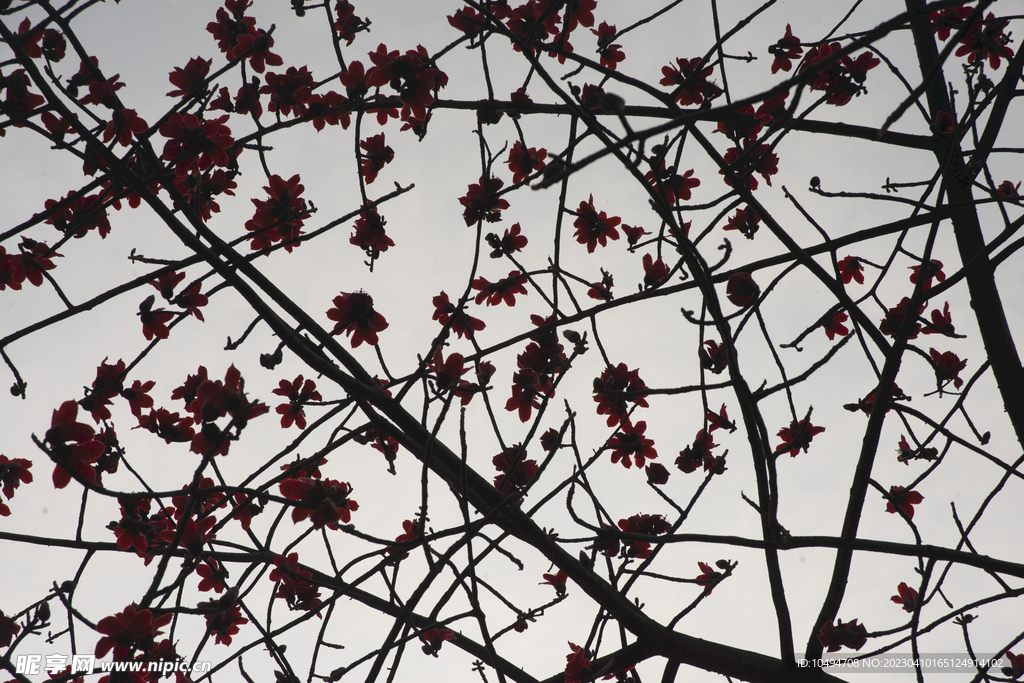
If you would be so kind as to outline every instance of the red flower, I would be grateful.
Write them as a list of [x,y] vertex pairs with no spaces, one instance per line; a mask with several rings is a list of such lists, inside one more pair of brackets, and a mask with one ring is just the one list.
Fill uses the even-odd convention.
[[939,282],[943,282],[946,276],[942,270],[943,266],[942,262],[934,259],[932,259],[929,263],[911,267],[912,273],[910,277],[911,283],[917,283],[919,278],[923,278],[923,282],[921,286],[922,290],[927,290],[931,288],[933,276]]
[[837,263],[840,276],[845,284],[850,284],[854,279],[859,285],[864,283],[863,267],[859,259],[854,256],[846,256]]
[[219,599],[199,603],[197,607],[207,612],[205,616],[208,632],[215,635],[215,643],[219,644],[230,645],[232,641],[232,637],[238,633],[241,625],[248,623],[248,619],[242,616],[240,607],[235,603],[237,599],[237,589],[233,589]]
[[567,662],[564,672],[565,678],[565,683],[580,683],[585,679],[590,679],[591,675],[590,666],[591,662],[587,657],[584,649],[569,641],[571,653],[566,656]]
[[1008,651],[1006,654],[1011,666],[1002,668],[1002,673],[1014,679],[1019,678],[1024,672],[1024,654],[1016,655]]
[[[773,152],[768,144],[760,143],[750,144],[747,139],[743,137],[740,147],[733,147],[727,150],[723,158],[728,166],[728,170],[741,186],[746,186],[752,191],[757,189],[758,181],[752,175],[755,171],[762,176],[767,184],[771,187],[771,180],[770,176],[778,173],[778,156]],[[724,176],[723,180],[729,187],[733,184],[725,170],[720,168],[719,173]]]
[[[650,536],[654,536],[666,533],[671,529],[671,525],[660,515],[638,514],[625,519],[619,519],[618,526],[623,532]],[[636,540],[627,542],[624,549],[624,556],[633,557],[640,559],[645,559],[651,555],[650,542]]]
[[[416,542],[421,536],[418,520],[403,520],[403,526],[404,532],[395,538],[395,542],[399,544],[406,544]],[[401,550],[396,547],[391,547],[386,550],[390,554],[395,554]],[[400,559],[408,558],[408,553],[403,553]]]
[[339,335],[343,332],[351,337],[352,348],[358,348],[364,341],[373,346],[378,344],[378,334],[389,326],[383,316],[374,310],[372,296],[362,291],[351,293],[343,292],[333,300],[334,308],[327,310],[327,317],[336,323],[332,334]]
[[424,643],[422,648],[423,652],[436,657],[438,652],[445,641],[455,640],[456,636],[452,631],[442,628],[434,628],[421,632],[420,637]]
[[33,480],[33,474],[29,471],[32,466],[32,462],[26,459],[18,458],[10,459],[3,455],[0,455],[0,488],[8,500],[12,499],[15,491],[22,483],[30,484]]
[[244,493],[239,492],[234,494],[233,498],[234,502],[234,510],[230,517],[239,521],[240,525],[243,530],[248,530],[251,524],[252,518],[262,512],[263,508],[256,503],[255,499]]
[[535,460],[526,459],[526,452],[520,443],[508,448],[494,457],[491,462],[501,474],[494,479],[494,486],[506,496],[513,495],[520,496],[534,479],[540,469]]
[[114,660],[127,661],[135,651],[148,652],[155,647],[155,636],[160,635],[160,629],[172,620],[173,614],[166,614],[155,618],[149,609],[138,610],[137,605],[133,603],[116,615],[104,618],[97,623],[97,630],[104,635],[97,643],[94,655],[99,658],[105,657],[113,648]]
[[148,130],[148,123],[138,115],[134,109],[117,108],[113,110],[111,120],[103,132],[102,138],[105,144],[116,139],[118,144],[128,147],[134,135],[140,135]]
[[339,39],[346,40],[346,45],[351,45],[354,41],[357,32],[366,29],[369,23],[354,14],[354,8],[349,0],[337,0],[335,8],[338,17],[334,25],[335,29],[339,35]]
[[66,487],[72,478],[70,472],[74,471],[82,478],[90,482],[96,481],[97,473],[91,466],[105,451],[105,445],[97,440],[93,428],[88,425],[76,422],[79,405],[74,401],[66,401],[58,409],[53,411],[50,429],[46,432],[45,439],[50,449],[50,457],[57,463],[52,476],[54,486],[59,489]]
[[930,18],[934,32],[940,41],[944,41],[948,39],[952,30],[958,30],[962,28],[966,19],[971,13],[973,8],[968,6],[959,6],[931,13]]
[[458,10],[452,15],[448,15],[447,19],[450,25],[461,32],[469,34],[478,30],[484,26],[486,22],[486,18],[471,7],[465,7]]
[[757,231],[761,219],[756,210],[752,207],[738,209],[734,215],[730,217],[726,225],[723,229],[727,231],[736,230],[749,239],[753,239],[754,235]]
[[654,448],[654,441],[643,436],[647,426],[644,421],[638,421],[635,426],[628,418],[621,426],[620,431],[608,441],[607,446],[612,449],[611,462],[615,463],[621,461],[624,468],[629,469],[635,460],[636,467],[643,468],[646,459],[653,459],[657,457],[657,453]]
[[471,286],[480,293],[476,294],[475,302],[478,306],[486,300],[488,306],[497,305],[503,302],[510,306],[515,306],[515,295],[527,295],[527,291],[524,285],[527,281],[527,277],[520,270],[514,270],[509,273],[508,277],[493,283],[482,277],[475,278]]
[[560,570],[555,574],[543,574],[542,577],[545,580],[539,585],[549,585],[555,588],[556,594],[560,597],[566,595],[566,588],[567,576],[565,572]]
[[821,324],[830,341],[834,340],[835,336],[845,337],[851,332],[843,323],[848,320],[848,315],[841,311],[831,316],[828,322]]
[[187,204],[200,216],[203,221],[208,221],[213,213],[220,212],[220,206],[214,198],[220,194],[234,196],[233,189],[238,186],[224,170],[218,169],[212,173],[208,171],[202,174],[191,174],[175,177],[174,182],[175,186],[183,196]]
[[212,166],[227,167],[231,161],[228,152],[234,144],[230,129],[222,123],[227,120],[228,114],[213,120],[201,121],[194,115],[190,114],[173,113],[159,129],[160,134],[169,139],[165,145],[161,158],[174,164],[177,176],[206,171]]
[[655,261],[650,254],[645,254],[642,260],[645,273],[644,280],[644,289],[650,289],[659,286],[667,280],[670,273],[670,268],[659,258]]
[[712,471],[716,464],[716,459],[712,454],[712,449],[718,446],[713,440],[712,435],[706,430],[702,429],[696,433],[693,444],[684,448],[675,461],[676,466],[684,473],[691,473],[703,466],[706,471]]
[[451,303],[446,293],[443,291],[438,295],[432,298],[435,309],[432,319],[439,321],[443,326],[451,320],[451,329],[461,338],[471,338],[475,332],[485,329],[484,322],[467,314],[460,308]]
[[482,220],[493,223],[501,220],[500,212],[509,208],[509,202],[495,195],[504,184],[500,179],[492,177],[485,181],[482,177],[478,184],[469,184],[466,195],[458,199],[465,208],[463,215],[467,226],[471,226]]
[[636,245],[643,236],[651,233],[640,227],[635,227],[624,224],[622,224],[622,230],[626,235],[628,244],[632,247]]
[[[270,177],[268,186],[263,188],[269,195],[267,200],[251,199],[256,208],[255,214],[245,225],[245,230],[256,233],[251,240],[250,248],[254,250],[265,249],[275,242],[288,240],[301,236],[304,219],[309,217],[310,211],[306,201],[302,196],[304,188],[297,173],[286,181],[276,174]],[[285,245],[286,250],[291,251],[297,243]]]
[[614,298],[611,290],[614,284],[613,276],[602,268],[602,282],[590,283],[590,288],[588,291],[588,296],[593,299],[600,301],[610,301]]
[[51,259],[62,255],[54,251],[43,242],[38,242],[24,236],[20,245],[21,253],[7,258],[5,263],[0,258],[0,284],[5,284],[16,290],[20,289],[21,285],[26,279],[35,286],[41,286],[44,279],[43,271],[55,269],[55,265]]
[[743,272],[738,272],[730,275],[727,285],[726,294],[730,302],[741,308],[748,306],[756,301],[760,293],[760,289],[749,273]]
[[348,100],[342,95],[334,91],[329,91],[323,94],[314,93],[307,103],[308,114],[315,129],[319,132],[327,125],[341,125],[343,129],[347,129],[351,122],[351,113],[347,106]]
[[960,371],[966,367],[967,359],[960,360],[957,355],[950,351],[940,353],[933,348],[929,348],[929,353],[935,368],[937,379],[941,390],[948,382],[952,381],[957,390],[963,385],[963,381],[959,376]]
[[725,404],[723,403],[718,413],[709,410],[706,414],[705,418],[709,425],[708,430],[709,434],[719,428],[727,429],[728,431],[733,432],[737,429],[735,423],[729,420]]
[[709,596],[712,592],[714,587],[721,579],[723,575],[716,571],[709,565],[703,562],[698,562],[698,566],[702,572],[696,579],[696,583],[705,587],[702,595]]
[[274,561],[275,569],[271,570],[268,579],[280,583],[275,597],[284,599],[291,610],[302,611],[310,611],[317,608],[321,603],[317,586],[310,581],[312,573],[298,568],[298,553],[291,553],[286,558],[280,555],[274,555]]
[[[72,200],[73,193],[70,193],[59,201],[47,199],[44,205],[49,216],[45,222],[53,226],[59,231],[67,235],[72,235],[77,238],[83,238],[91,229],[97,229],[101,238],[105,238],[111,229],[105,207],[102,206],[102,199],[99,194],[84,196],[80,195]],[[69,202],[57,210],[58,203]]]
[[352,100],[361,100],[368,92],[370,85],[366,77],[366,73],[364,67],[360,61],[353,61],[348,66],[348,70],[339,74],[339,79],[342,84],[346,86],[348,98]]
[[201,321],[204,321],[203,313],[198,309],[208,304],[208,297],[201,293],[202,282],[196,282],[184,292],[180,294],[171,302],[181,307]]
[[546,148],[526,148],[521,141],[516,141],[510,151],[507,163],[513,174],[513,183],[517,184],[523,182],[534,172],[544,168],[547,155]]
[[339,529],[339,522],[348,524],[351,519],[351,511],[359,510],[357,502],[348,498],[351,489],[348,484],[331,479],[320,480],[307,477],[285,479],[280,484],[281,493],[287,498],[299,502],[292,510],[292,518],[295,523],[310,517],[315,529],[320,529],[326,526],[331,529]]
[[372,183],[376,178],[379,171],[388,163],[394,160],[394,150],[385,144],[385,133],[380,134],[370,137],[360,143],[360,147],[363,151],[360,167],[364,179],[367,184]]
[[864,626],[855,619],[845,623],[839,619],[834,627],[831,620],[820,627],[817,636],[822,645],[826,647],[829,652],[834,652],[845,646],[858,651],[867,641],[866,636],[867,632]]
[[918,603],[918,592],[914,589],[909,587],[905,582],[901,582],[898,586],[898,595],[891,596],[891,601],[902,606],[905,611],[912,613],[914,612]]
[[1015,52],[1007,46],[1011,40],[1009,35],[1004,32],[1009,23],[1009,19],[995,17],[990,11],[983,22],[976,21],[970,28],[962,39],[960,47],[956,51],[956,56],[967,56],[969,65],[978,62],[982,62],[987,59],[991,68],[995,70],[999,68],[1001,63],[1001,58],[1011,59]]
[[[885,317],[879,325],[879,330],[884,334],[895,337],[903,322],[905,316],[907,315],[910,304],[910,298],[904,297],[898,305],[888,310]],[[915,321],[911,327],[907,339],[915,339],[918,335],[921,329],[921,324]],[[919,308],[914,314],[915,317],[924,311],[925,304],[921,304]]]
[[792,59],[798,59],[803,53],[803,49],[800,45],[800,39],[792,35],[791,26],[787,24],[785,35],[775,44],[769,47],[768,50],[775,58],[771,67],[772,74],[776,73],[780,70],[788,72],[792,69]]
[[202,579],[196,588],[201,592],[207,592],[212,590],[219,594],[225,590],[226,586],[223,581],[228,575],[227,571],[214,559],[210,557],[196,567],[196,572]]
[[664,466],[659,463],[651,463],[646,468],[647,479],[649,483],[657,485],[662,485],[668,482],[669,476],[669,472]]
[[[219,8],[216,14],[217,21],[208,23],[206,30],[211,33],[218,42],[218,46],[225,55],[230,59],[234,58],[231,53],[238,44],[238,39],[255,31],[255,18],[243,16],[245,11],[251,3],[250,0],[226,0],[224,8]],[[229,9],[232,15],[227,14]]]
[[1010,180],[1004,180],[996,189],[995,195],[1000,198],[1011,200],[1020,196],[1019,193],[1021,182],[1017,182],[1015,186]]
[[521,227],[519,223],[515,223],[510,229],[506,229],[503,236],[499,238],[496,233],[490,233],[485,237],[488,244],[493,250],[490,255],[491,258],[499,258],[504,255],[510,255],[523,249],[528,244],[528,240],[525,236],[521,234]]
[[171,313],[162,308],[154,310],[152,308],[156,298],[150,294],[140,305],[138,316],[139,316],[143,326],[143,332],[147,341],[151,341],[154,337],[158,339],[167,339],[169,336],[169,330],[166,324],[174,318],[174,314]]
[[677,174],[675,166],[666,167],[664,158],[657,158],[657,164],[651,163],[651,170],[645,174],[646,181],[665,197],[666,201],[673,204],[680,200],[688,201],[692,195],[691,190],[701,184],[699,179],[693,176],[694,170],[690,169],[682,175]]
[[[31,80],[24,69],[17,69],[6,77],[0,76],[0,82],[8,89],[4,103],[5,114],[12,119],[25,115],[46,103],[46,98],[29,91]],[[14,125],[19,126],[24,125],[19,123]]]
[[180,97],[184,98],[199,97],[205,94],[207,88],[206,79],[209,74],[211,64],[211,60],[205,60],[200,57],[190,59],[185,68],[177,67],[169,74],[169,80],[177,89],[167,93],[168,97]]
[[395,245],[393,241],[385,232],[386,221],[374,207],[360,214],[360,218],[356,220],[354,227],[355,231],[350,238],[350,244],[364,248],[372,259],[380,253]]
[[949,312],[949,305],[947,301],[941,313],[938,309],[933,309],[930,315],[931,319],[931,323],[925,325],[922,330],[923,334],[942,334],[948,336],[954,336],[955,330],[951,320],[951,315]]
[[710,371],[714,374],[719,374],[725,370],[728,366],[728,350],[725,344],[719,345],[715,340],[706,340],[703,345],[698,350],[698,355],[702,368]]
[[913,506],[922,502],[924,498],[921,494],[913,490],[908,491],[904,487],[898,486],[890,487],[886,511],[893,514],[899,510],[903,511],[908,519],[912,519],[914,514],[914,510]]
[[628,411],[627,402],[638,406],[649,407],[645,399],[648,394],[647,387],[640,377],[637,370],[630,370],[623,362],[615,366],[606,368],[602,373],[600,377],[595,379],[593,387],[594,399],[598,404],[597,409],[597,415],[608,415],[607,425],[611,427],[621,423],[626,419]]
[[267,109],[271,112],[278,112],[282,115],[293,115],[297,117],[305,115],[307,111],[307,105],[312,97],[313,77],[305,66],[298,69],[291,65],[283,75],[268,71],[265,76],[266,84],[260,88],[260,94],[270,94],[270,102]]
[[619,62],[624,61],[625,57],[620,44],[612,44],[611,41],[615,39],[617,32],[616,26],[601,22],[597,30],[591,29],[591,31],[597,38],[598,51],[601,65],[612,70],[616,70]]
[[791,421],[790,427],[781,429],[777,435],[783,439],[776,449],[775,455],[789,453],[793,458],[802,450],[807,453],[814,436],[825,431],[824,427],[815,426],[809,422],[809,412],[807,417],[799,421],[795,420]]
[[0,647],[7,647],[13,642],[14,638],[21,630],[21,626],[12,618],[5,615],[0,610]]
[[307,425],[303,407],[308,401],[322,401],[322,396],[316,389],[315,381],[308,379],[304,381],[301,374],[292,382],[282,379],[279,383],[279,387],[271,393],[289,398],[289,403],[284,403],[277,406],[276,412],[281,415],[281,424],[283,428],[287,428],[294,424],[303,430]]
[[279,55],[270,51],[274,44],[274,38],[264,30],[251,28],[249,32],[238,36],[236,45],[232,50],[229,56],[232,60],[247,56],[251,67],[256,73],[263,73],[266,65],[281,66],[284,62]]
[[722,90],[715,84],[706,80],[713,72],[713,67],[701,68],[702,59],[697,57],[692,59],[676,58],[677,67],[672,65],[662,67],[663,77],[659,84],[667,86],[678,86],[674,92],[677,103],[681,106],[687,106],[693,104],[700,104],[706,99],[714,99],[722,94]]

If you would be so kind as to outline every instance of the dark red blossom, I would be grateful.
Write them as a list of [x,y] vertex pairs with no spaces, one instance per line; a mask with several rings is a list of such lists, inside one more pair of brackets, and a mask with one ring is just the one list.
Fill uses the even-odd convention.
[[172,85],[176,86],[175,90],[167,93],[168,97],[197,98],[202,97],[207,89],[206,79],[209,74],[211,64],[211,60],[206,60],[200,57],[191,58],[184,68],[176,67],[169,75],[169,79]]
[[775,454],[780,455],[788,453],[794,458],[802,450],[807,453],[814,436],[825,431],[825,427],[815,426],[810,422],[810,413],[802,420],[793,420],[788,428],[781,428],[777,435],[783,440],[776,448]]
[[55,488],[64,488],[71,480],[73,472],[88,482],[95,482],[98,475],[91,465],[96,462],[105,451],[105,445],[96,439],[96,434],[91,426],[76,421],[79,405],[74,401],[66,401],[58,409],[53,411],[51,426],[46,432],[45,440],[49,448],[49,455],[56,464],[52,477]]
[[694,170],[690,169],[681,175],[678,174],[675,166],[666,167],[664,158],[658,158],[656,163],[651,163],[651,170],[645,174],[646,181],[665,197],[666,201],[673,204],[681,200],[686,201],[691,199],[692,194],[691,190],[701,184],[700,180],[693,176]]
[[788,72],[792,69],[792,59],[798,59],[803,53],[803,49],[800,45],[800,40],[792,34],[791,26],[787,23],[785,35],[779,41],[768,48],[769,53],[775,56],[771,68],[772,75],[776,73],[780,70]]
[[56,268],[51,258],[62,256],[42,242],[38,242],[29,238],[23,237],[19,246],[21,254],[6,255],[5,251],[0,251],[0,291],[7,287],[19,291],[23,282],[27,280],[36,287],[41,286],[45,278],[42,272]]
[[277,54],[270,51],[274,44],[274,38],[268,33],[262,29],[251,29],[250,31],[238,36],[236,45],[229,55],[232,60],[247,57],[251,68],[258,73],[263,73],[267,65],[280,67],[283,63],[283,59]]
[[943,310],[933,309],[930,314],[931,322],[925,325],[922,331],[925,334],[942,334],[948,336],[955,336],[955,329],[952,323],[948,302],[945,302]]
[[283,428],[287,428],[294,424],[304,430],[307,424],[304,412],[304,405],[310,401],[322,401],[322,395],[317,391],[315,382],[310,379],[304,380],[300,373],[292,383],[284,379],[280,380],[278,388],[273,390],[274,394],[285,397],[290,401],[277,406],[276,412],[281,415],[281,424]]
[[33,482],[33,476],[30,470],[32,466],[32,462],[26,459],[20,458],[15,458],[11,459],[3,455],[0,455],[0,489],[8,500],[12,499],[16,489],[23,483],[27,484]]
[[725,404],[723,403],[719,411],[716,413],[710,410],[706,412],[705,418],[708,424],[708,433],[711,433],[717,429],[721,428],[733,433],[737,428],[734,422],[730,421]]
[[119,144],[126,147],[130,145],[134,135],[140,135],[148,130],[148,123],[138,115],[134,109],[117,108],[112,111],[112,118],[104,130],[102,136],[104,143],[108,143],[114,140]]
[[956,56],[968,56],[968,64],[983,63],[986,59],[993,70],[999,69],[1002,58],[1010,59],[1015,54],[1013,50],[1007,46],[1011,41],[1010,34],[1004,32],[1010,20],[1005,18],[996,18],[993,13],[989,12],[984,21],[975,21],[961,40],[961,44],[956,51]]
[[443,291],[438,295],[432,298],[432,303],[436,310],[431,318],[445,325],[451,320],[451,328],[460,338],[471,338],[475,332],[485,329],[484,322],[465,313],[461,308],[457,308],[449,299],[448,295]]
[[7,616],[0,610],[0,647],[9,647],[13,641],[15,636],[20,632],[21,627],[14,618]]
[[602,246],[606,246],[608,239],[617,240],[620,236],[615,228],[622,220],[618,217],[610,217],[603,211],[597,212],[593,204],[593,195],[586,201],[581,202],[576,213],[577,217],[574,223],[576,230],[575,236],[578,242],[586,245],[589,253],[593,253],[598,243]]
[[848,315],[841,311],[829,317],[827,321],[823,322],[822,327],[831,342],[836,336],[845,337],[851,332],[843,323],[848,320]]
[[1011,200],[1018,198],[1021,182],[1019,181],[1014,185],[1010,180],[1004,180],[996,187],[995,196],[1002,199]]
[[864,283],[863,267],[860,260],[854,256],[847,256],[837,262],[839,274],[845,284],[850,284],[851,281],[856,281],[859,285]]
[[368,55],[374,66],[368,70],[366,76],[371,86],[380,87],[387,85],[397,91],[403,103],[402,113],[404,119],[414,118],[423,121],[427,118],[427,109],[434,101],[437,91],[448,83],[448,76],[435,66],[430,56],[422,45],[418,45],[416,50],[407,50],[403,56],[396,50],[389,52],[385,44],[381,43],[376,50]]
[[602,268],[602,280],[599,282],[590,283],[590,288],[588,291],[588,296],[593,299],[600,301],[610,301],[614,298],[611,291],[614,284],[613,275]]
[[144,335],[147,341],[154,339],[167,339],[169,336],[169,329],[166,324],[174,318],[174,315],[162,308],[152,309],[155,299],[154,295],[149,295],[140,305],[138,315],[142,323]]
[[564,672],[565,679],[565,683],[580,683],[591,678],[590,661],[587,657],[586,651],[581,647],[569,641],[570,654],[566,656],[567,662]]
[[[275,174],[269,178],[269,185],[262,188],[269,194],[266,200],[251,199],[257,210],[252,218],[245,223],[245,230],[255,233],[250,242],[250,248],[254,250],[265,249],[279,241],[287,241],[301,236],[304,222],[311,212],[306,200],[301,196],[305,190],[297,173],[286,181],[280,176]],[[285,243],[285,249],[290,251],[301,242]]]
[[655,260],[650,254],[645,254],[642,260],[642,264],[645,272],[643,283],[645,289],[649,289],[654,288],[662,284],[668,279],[670,272],[669,267],[659,258]]
[[507,163],[513,174],[513,183],[517,184],[525,181],[527,177],[544,168],[547,152],[545,148],[526,148],[521,141],[516,141],[510,151]]
[[629,409],[627,403],[642,407],[649,407],[646,398],[648,394],[647,386],[639,376],[637,369],[631,370],[622,362],[615,366],[607,367],[593,383],[594,400],[598,403],[597,415],[608,415],[607,424],[610,428],[626,420]]
[[742,186],[748,187],[752,191],[758,188],[758,180],[752,176],[754,172],[758,172],[771,187],[771,176],[778,173],[778,156],[773,152],[768,144],[760,143],[749,143],[745,137],[741,142],[741,146],[728,149],[723,158],[728,167],[728,174],[724,168],[719,170],[725,183],[730,186],[734,185],[730,175]]
[[190,172],[197,173],[205,171],[212,166],[228,167],[231,158],[228,152],[234,144],[230,129],[222,124],[228,119],[227,115],[215,119],[202,121],[194,115],[175,112],[159,128],[160,134],[169,139],[164,147],[162,158],[174,165],[176,175],[185,175]]
[[350,293],[343,292],[333,300],[334,307],[327,311],[327,317],[336,323],[332,334],[339,335],[343,332],[351,338],[352,347],[356,348],[365,342],[375,347],[378,343],[377,333],[387,328],[388,324],[382,315],[374,310],[372,297],[368,294],[361,291]]
[[385,144],[385,134],[381,133],[370,137],[360,143],[360,147],[363,151],[360,166],[362,176],[367,184],[372,183],[376,178],[379,171],[388,163],[394,160],[394,150]]
[[[662,515],[636,514],[628,518],[618,520],[618,526],[623,532],[648,536],[654,536],[664,534],[671,530],[671,525]],[[634,540],[624,542],[623,555],[627,557],[634,557],[640,559],[645,559],[651,555],[650,543],[646,541]]]
[[568,578],[565,572],[560,570],[555,574],[543,574],[542,577],[545,580],[539,585],[549,585],[554,587],[558,596],[564,596],[566,593],[566,583]]
[[891,597],[891,601],[902,606],[905,612],[914,613],[918,603],[918,592],[914,589],[908,586],[905,582],[901,582],[897,588],[898,594]]
[[234,59],[232,53],[238,45],[238,39],[255,31],[255,18],[244,16],[245,11],[251,4],[251,0],[226,0],[224,8],[219,8],[216,14],[217,22],[210,22],[206,29],[217,40],[219,49],[230,59]]
[[329,91],[323,94],[314,93],[307,103],[308,114],[315,129],[319,132],[327,125],[341,125],[343,129],[347,129],[351,121],[351,114],[350,109],[347,105],[348,101],[344,96],[334,91]]
[[834,627],[831,620],[821,626],[817,634],[819,642],[826,647],[828,652],[838,651],[842,647],[847,647],[856,650],[860,650],[867,641],[867,629],[855,619],[845,623],[838,619]]
[[506,496],[514,495],[521,496],[540,471],[537,462],[531,459],[526,459],[526,451],[520,443],[509,447],[492,458],[492,463],[500,474],[494,480],[494,486]]
[[347,0],[336,0],[335,9],[337,18],[333,26],[338,33],[339,40],[345,40],[347,45],[351,45],[354,41],[357,33],[367,29],[369,22],[355,15],[355,9],[351,2]]
[[307,111],[307,105],[311,99],[314,80],[312,75],[305,66],[298,69],[291,65],[283,74],[267,72],[265,76],[266,85],[260,88],[260,94],[270,94],[270,102],[267,109],[271,112],[277,112],[281,115],[291,115],[298,117],[305,115]]
[[[80,194],[76,197],[74,193],[70,193],[59,201],[47,199],[44,205],[49,217],[44,221],[66,235],[82,238],[91,230],[96,229],[101,238],[105,238],[109,233],[111,228],[101,195],[97,194],[85,196]],[[57,208],[59,204],[63,204],[62,208]]]
[[485,181],[482,177],[479,183],[469,185],[466,194],[458,200],[465,208],[463,216],[467,226],[472,226],[482,220],[488,222],[497,222],[501,220],[501,211],[509,208],[509,202],[495,194],[503,187],[503,181],[493,176]]
[[712,449],[718,446],[709,431],[702,429],[696,433],[693,444],[684,448],[675,461],[676,466],[684,473],[691,473],[702,467],[707,471],[711,471],[717,462],[712,453]]
[[596,30],[591,28],[592,33],[597,37],[597,43],[600,60],[601,65],[612,70],[616,70],[618,63],[624,61],[625,57],[620,44],[612,44],[617,34],[616,26],[602,21]]
[[677,102],[681,106],[700,104],[706,99],[714,99],[721,95],[723,91],[715,84],[707,80],[713,72],[713,67],[702,67],[703,60],[699,57],[690,59],[676,58],[676,66],[670,65],[662,67],[662,77],[660,84],[666,86],[677,86],[673,92]]
[[[418,520],[404,520],[402,524],[403,526],[403,533],[396,537],[395,543],[400,544],[409,544],[418,541],[421,535],[420,530],[420,525]],[[386,551],[390,554],[395,554],[401,551],[399,547],[389,547]],[[408,553],[403,553],[399,559],[403,559],[408,557]]]
[[321,604],[318,587],[310,581],[312,573],[298,567],[298,553],[290,553],[286,558],[280,555],[274,555],[274,569],[270,571],[268,578],[272,581],[279,582],[275,597],[284,599],[291,610],[302,611],[310,611],[315,609]]
[[200,610],[205,611],[206,627],[209,633],[215,635],[215,643],[219,644],[230,645],[233,637],[239,632],[240,626],[248,623],[248,619],[242,615],[240,606],[235,603],[237,599],[237,589],[233,589],[218,599],[202,602],[197,605]]
[[356,60],[348,64],[348,70],[339,74],[339,80],[346,88],[347,95],[350,100],[362,100],[367,93],[370,87],[364,67],[360,61]]
[[280,484],[281,493],[287,498],[297,502],[292,511],[292,518],[295,523],[309,518],[317,530],[326,526],[331,529],[339,529],[339,522],[348,524],[351,519],[351,512],[358,510],[358,503],[348,497],[351,490],[349,484],[330,479],[319,480],[308,477],[298,477],[284,480]]
[[739,209],[729,218],[727,223],[723,230],[728,231],[738,231],[748,239],[752,239],[758,230],[761,219],[754,207],[748,207]]
[[515,298],[516,294],[525,296],[528,292],[524,286],[528,279],[520,270],[512,270],[507,277],[493,283],[482,277],[476,278],[472,283],[472,288],[478,291],[474,302],[478,305],[486,301],[488,306],[497,305],[503,302],[510,307],[516,304]]
[[924,498],[921,494],[913,490],[908,490],[901,486],[891,486],[889,491],[886,511],[894,515],[899,509],[906,515],[908,519],[912,519],[914,515],[914,510],[913,506],[922,502]]
[[695,580],[698,585],[704,586],[703,596],[708,596],[712,593],[714,586],[723,578],[722,574],[716,571],[709,565],[703,562],[698,561],[699,568],[702,572]]
[[422,647],[423,652],[436,657],[444,641],[456,640],[456,635],[452,631],[442,628],[432,628],[424,631],[419,635],[424,644]]
[[503,236],[499,238],[496,233],[489,233],[485,238],[492,251],[490,255],[491,258],[498,258],[518,252],[527,246],[528,240],[525,236],[521,234],[521,227],[519,223],[515,223],[511,228],[505,230]]
[[380,253],[395,245],[394,241],[385,233],[386,220],[378,213],[377,208],[373,207],[367,211],[362,212],[353,227],[355,231],[350,238],[350,244],[363,248],[371,258],[375,258]]
[[222,169],[216,169],[212,174],[208,171],[202,174],[191,173],[180,176],[175,176],[174,181],[175,186],[182,195],[185,201],[204,222],[209,220],[212,213],[220,213],[220,206],[214,197],[223,194],[234,196],[233,190],[238,186],[233,179],[234,174],[227,173]]
[[664,485],[668,481],[670,474],[667,468],[659,463],[652,463],[646,466],[646,473],[648,482],[655,485]]
[[698,355],[702,368],[710,371],[714,374],[719,374],[725,370],[728,366],[728,350],[725,344],[719,344],[713,340],[706,340],[702,346],[698,350]]
[[946,276],[942,269],[943,265],[941,261],[933,259],[927,263],[911,267],[912,272],[910,278],[910,282],[916,284],[920,278],[922,282],[921,286],[922,290],[927,290],[931,288],[933,278],[939,282],[943,282]]
[[950,351],[940,353],[935,348],[930,348],[929,353],[936,372],[936,376],[941,390],[945,385],[952,381],[957,390],[963,385],[963,381],[959,376],[960,371],[966,367],[967,359],[962,360],[954,353]]
[[458,10],[452,15],[448,15],[447,19],[450,25],[457,30],[467,34],[475,32],[484,26],[486,22],[486,18],[471,7],[466,6]]
[[964,26],[966,18],[972,13],[973,8],[969,6],[965,6],[961,5],[931,13],[930,18],[935,35],[943,42],[949,38],[951,31],[958,30]]
[[200,321],[204,321],[204,317],[199,308],[207,305],[209,301],[208,297],[201,293],[202,282],[196,282],[174,299],[172,303],[181,307]]
[[219,594],[223,592],[226,588],[224,581],[228,576],[227,570],[220,565],[214,558],[210,557],[199,564],[196,568],[196,573],[202,578],[197,587],[200,592],[207,592],[212,590]]
[[611,463],[621,462],[626,469],[630,468],[635,461],[637,468],[642,468],[646,460],[657,458],[653,440],[645,437],[646,422],[640,421],[634,425],[628,418],[621,426],[619,431],[607,441],[607,445],[611,450]]
[[139,610],[134,602],[118,614],[100,620],[95,627],[103,635],[96,644],[95,656],[102,659],[113,649],[114,660],[123,661],[130,659],[134,652],[148,652],[154,648],[156,635],[160,635],[162,627],[170,623],[174,614],[167,614],[157,617],[148,609]]
[[193,429],[194,421],[193,417],[182,417],[177,413],[171,413],[165,409],[161,408],[146,415],[139,416],[139,424],[137,428],[145,429],[164,439],[167,444],[174,442],[191,442],[195,435],[195,430]]
[[[904,297],[897,305],[888,310],[885,317],[879,325],[879,329],[883,334],[895,337],[897,333],[903,325],[906,316],[911,302],[908,297]],[[906,339],[915,339],[918,335],[922,326],[916,319],[925,309],[925,304],[922,303],[917,311],[913,312],[914,320],[909,328],[909,333]]]
[[729,277],[726,290],[727,298],[735,305],[742,308],[753,304],[757,299],[760,293],[759,287],[748,272],[738,272],[733,274]]

